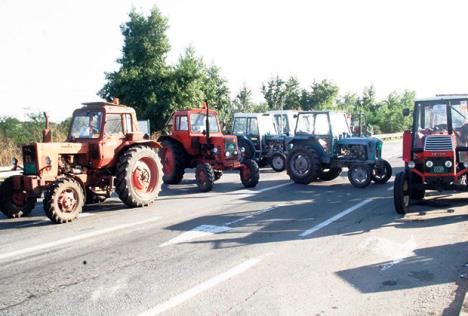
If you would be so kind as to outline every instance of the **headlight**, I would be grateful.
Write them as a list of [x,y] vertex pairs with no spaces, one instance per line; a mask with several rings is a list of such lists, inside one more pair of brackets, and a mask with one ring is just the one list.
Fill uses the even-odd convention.
[[230,157],[231,155],[231,153],[227,151],[225,154],[226,157]]
[[216,147],[213,148],[213,153],[216,154],[218,153],[218,148]]
[[234,155],[237,155],[239,153],[236,151],[234,151]]
[[432,168],[434,164],[433,163],[432,161],[428,160],[427,162],[426,160],[426,165],[428,168]]
[[447,168],[451,168],[453,165],[452,161],[447,161],[446,160],[445,165]]
[[240,150],[243,154],[245,152],[245,148],[244,147],[240,147]]
[[46,155],[45,160],[46,165],[51,166],[52,165],[52,161],[50,157],[48,155],[47,157]]
[[463,162],[465,163],[463,164],[465,168],[468,168],[468,160],[467,162]]
[[414,161],[410,161],[408,164],[408,167],[412,169],[415,168],[415,162]]

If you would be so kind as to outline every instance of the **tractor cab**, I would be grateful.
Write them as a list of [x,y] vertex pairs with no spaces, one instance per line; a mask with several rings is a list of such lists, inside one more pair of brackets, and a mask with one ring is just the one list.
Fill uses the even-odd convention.
[[[405,163],[405,170],[398,174],[395,180],[394,191],[394,202],[396,213],[405,214],[408,210],[411,200],[423,200],[426,190],[432,190],[443,191],[447,190],[462,191],[468,191],[467,177],[468,173],[468,95],[439,95],[435,97],[416,100],[413,112],[413,124],[412,129],[404,132],[403,137],[403,159]],[[410,109],[405,109],[403,114],[406,116],[410,114]]]
[[467,174],[468,160],[468,96],[443,96],[435,98],[416,100],[413,115],[413,129],[404,133],[404,150],[403,157],[406,164],[412,172],[418,175],[423,182],[430,182],[433,186],[441,188],[459,180],[461,176]]
[[83,103],[84,106],[74,111],[67,141],[71,143],[79,143],[88,145],[90,157],[95,168],[102,168],[114,161],[117,153],[131,142],[143,141],[144,137],[142,133],[138,131],[138,123],[134,109],[120,104],[117,98],[114,103],[102,102]]

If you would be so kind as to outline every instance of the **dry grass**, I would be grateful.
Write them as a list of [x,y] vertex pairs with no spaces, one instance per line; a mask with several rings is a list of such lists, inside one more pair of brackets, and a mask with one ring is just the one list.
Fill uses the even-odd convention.
[[20,161],[22,157],[21,150],[20,146],[18,146],[12,141],[8,139],[4,138],[0,138],[1,149],[0,152],[0,166],[11,166],[11,161],[13,157],[16,157]]

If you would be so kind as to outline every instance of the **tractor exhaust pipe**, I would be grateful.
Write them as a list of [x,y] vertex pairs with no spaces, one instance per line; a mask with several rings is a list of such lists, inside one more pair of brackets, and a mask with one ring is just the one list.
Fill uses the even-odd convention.
[[52,137],[51,132],[49,128],[49,120],[48,116],[46,112],[44,112],[45,122],[45,127],[43,131],[43,141],[44,143],[48,143],[51,142]]
[[209,101],[205,100],[206,114],[206,142],[208,146],[209,148],[210,146],[210,132],[209,115],[209,109],[208,102]]

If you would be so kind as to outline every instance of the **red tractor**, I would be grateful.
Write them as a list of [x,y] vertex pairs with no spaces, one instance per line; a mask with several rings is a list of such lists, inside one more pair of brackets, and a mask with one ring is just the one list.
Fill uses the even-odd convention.
[[195,168],[195,176],[198,187],[203,193],[212,190],[213,183],[221,177],[223,171],[233,169],[240,170],[241,183],[248,188],[255,187],[259,180],[259,168],[255,160],[246,160],[240,163],[240,153],[238,148],[236,136],[222,134],[218,121],[216,112],[208,109],[206,101],[202,108],[174,112],[169,122],[170,134],[159,138],[163,148],[160,152],[164,172],[163,181],[168,184],[177,184],[181,182],[186,168]]
[[74,111],[70,131],[66,142],[56,143],[51,142],[51,137],[46,116],[46,128],[43,135],[43,142],[23,146],[23,166],[19,167],[15,158],[13,167],[23,169],[23,174],[9,177],[0,185],[0,209],[7,217],[18,217],[29,214],[34,207],[38,198],[44,193],[43,203],[45,214],[55,223],[70,222],[78,217],[84,204],[104,201],[114,190],[128,207],[138,207],[147,206],[155,200],[159,193],[162,182],[162,168],[156,151],[160,146],[157,142],[147,139],[138,129],[138,123],[134,109],[119,104],[117,99],[112,103],[101,102],[85,103],[83,107]]
[[[408,210],[411,199],[416,201],[424,199],[426,189],[427,190],[468,192],[468,95],[440,95],[434,98],[416,100],[413,115],[413,126],[412,131],[405,131],[403,137],[403,159],[405,163],[405,170],[396,175],[394,186],[394,204],[396,212],[404,215]],[[410,113],[409,109],[404,109],[405,117]]]

